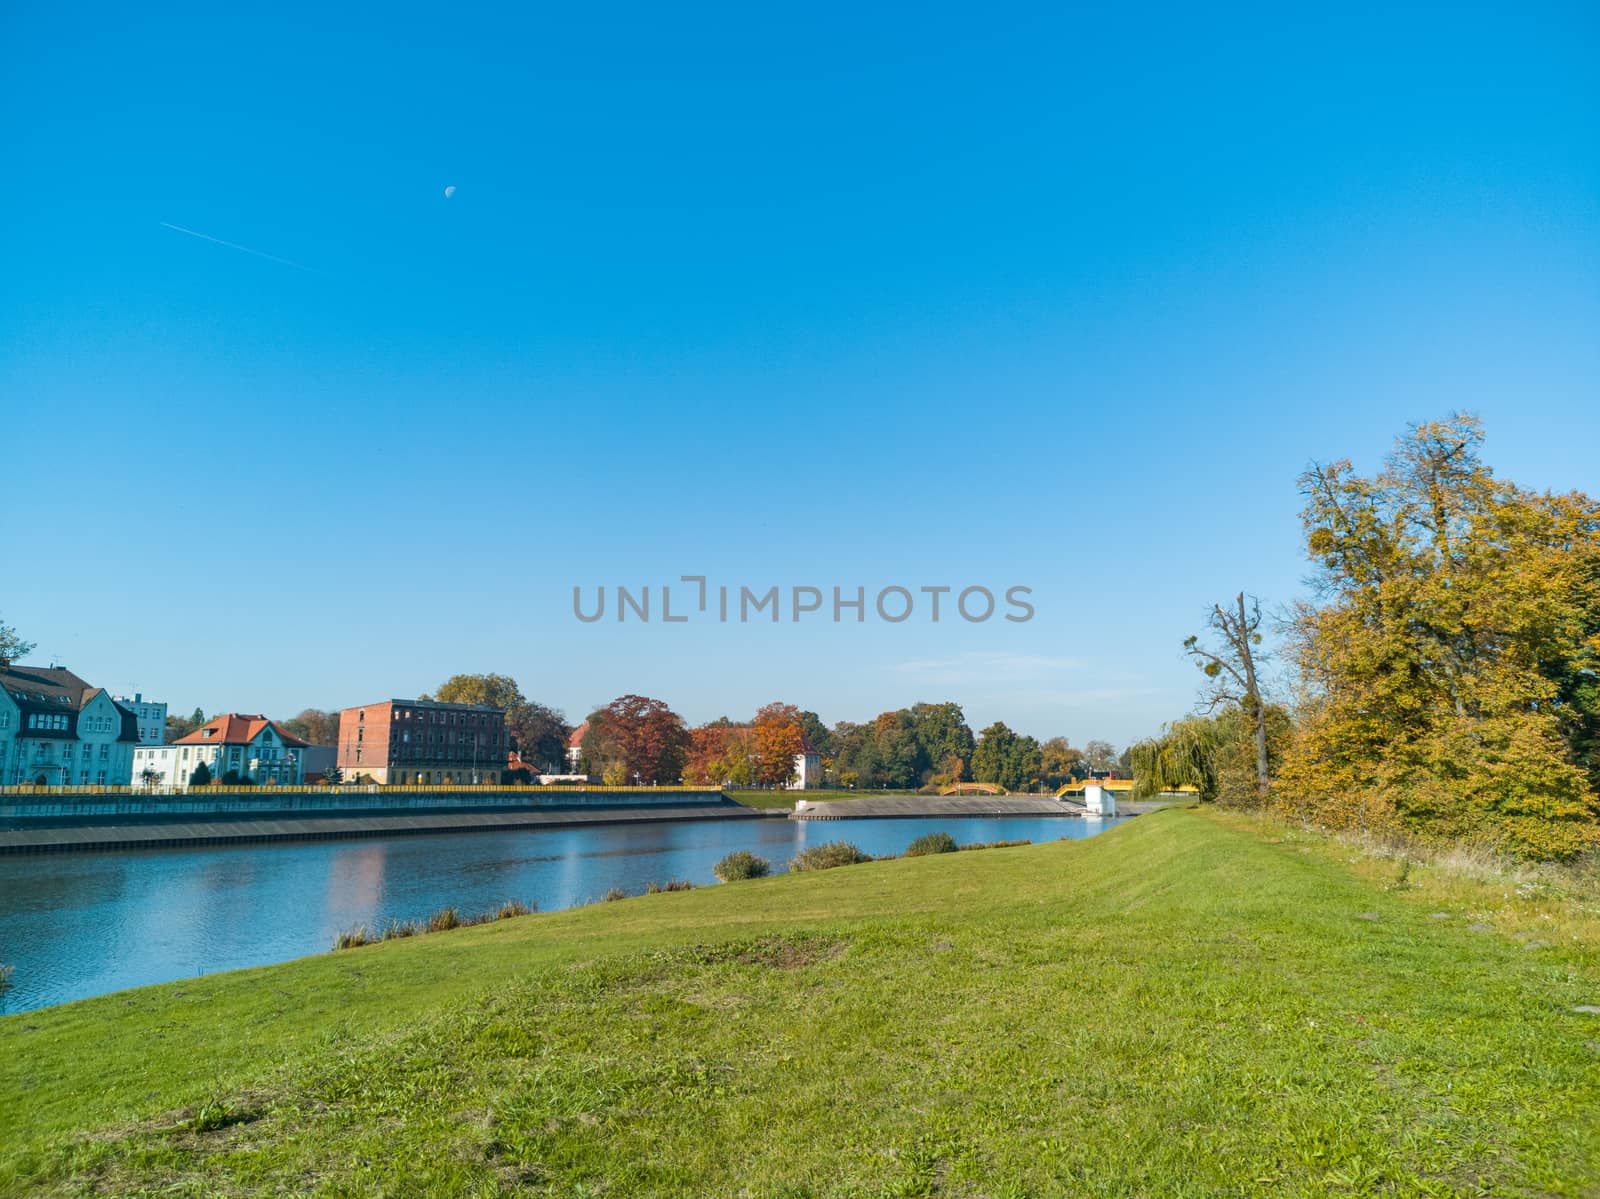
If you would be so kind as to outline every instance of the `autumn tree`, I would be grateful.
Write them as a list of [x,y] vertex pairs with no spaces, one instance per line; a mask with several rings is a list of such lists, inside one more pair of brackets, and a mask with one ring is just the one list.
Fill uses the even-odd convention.
[[1268,751],[1267,710],[1262,693],[1261,675],[1263,638],[1260,630],[1263,619],[1259,599],[1241,592],[1226,607],[1216,603],[1207,615],[1207,627],[1216,639],[1215,649],[1201,643],[1199,635],[1192,635],[1183,642],[1186,653],[1195,660],[1208,681],[1201,703],[1202,712],[1212,715],[1224,707],[1238,707],[1250,726],[1256,757],[1256,791],[1259,802],[1267,802],[1270,786]]
[[1071,746],[1067,738],[1059,736],[1047,739],[1041,746],[1041,778],[1048,787],[1056,788],[1086,776],[1088,767],[1083,752]]
[[338,711],[330,711],[307,707],[291,718],[277,722],[284,730],[314,745],[325,746],[338,744],[340,715]]
[[23,640],[17,630],[0,620],[0,671],[8,670],[11,666],[33,651],[35,647],[34,643]]
[[1600,843],[1600,770],[1595,759],[1600,717],[1600,504],[1586,495],[1531,492],[1497,478],[1481,459],[1482,429],[1476,418],[1461,414],[1410,428],[1373,478],[1361,477],[1347,461],[1313,465],[1302,478],[1303,522],[1319,602],[1302,604],[1295,614],[1292,645],[1306,695],[1281,775],[1286,804],[1326,823],[1348,827],[1399,828],[1437,839],[1474,839],[1533,856],[1570,857]]
[[685,782],[706,785],[750,786],[755,782],[757,757],[754,749],[751,727],[723,717],[690,730],[690,741],[683,772]]
[[600,767],[599,774],[612,783],[619,769],[626,781],[672,784],[681,779],[691,745],[690,734],[681,717],[660,700],[631,694],[620,697],[590,716],[581,749],[585,759]]
[[795,756],[801,752],[805,744],[800,710],[795,705],[773,702],[759,708],[752,726],[755,752],[757,759],[757,780],[766,785],[785,785],[795,774]]

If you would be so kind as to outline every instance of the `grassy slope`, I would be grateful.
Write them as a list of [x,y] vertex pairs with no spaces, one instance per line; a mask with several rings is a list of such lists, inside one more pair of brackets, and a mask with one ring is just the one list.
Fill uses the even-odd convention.
[[1569,1010],[1600,999],[1595,941],[1576,936],[1531,949],[1496,931],[1473,930],[1475,897],[1461,898],[1444,920],[1428,890],[1388,891],[1334,850],[1195,811],[1167,811],[1087,841],[890,862],[554,913],[94,1000],[0,1020],[0,1191],[75,1193],[299,1193],[708,1195],[1369,1194],[1598,1193],[1600,1176],[1600,1019]]

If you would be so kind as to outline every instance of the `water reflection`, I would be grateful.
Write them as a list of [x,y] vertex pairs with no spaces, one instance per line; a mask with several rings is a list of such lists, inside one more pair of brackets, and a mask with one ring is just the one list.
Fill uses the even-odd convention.
[[0,963],[15,965],[14,988],[0,999],[0,1012],[14,1012],[135,986],[283,960],[328,949],[336,932],[359,923],[379,927],[391,920],[418,920],[445,906],[481,912],[514,897],[547,911],[599,900],[612,887],[638,894],[651,882],[683,877],[699,885],[714,883],[713,864],[733,849],[752,849],[783,871],[789,857],[807,845],[846,838],[871,854],[897,853],[922,833],[946,830],[961,843],[1025,838],[1037,841],[1093,835],[1117,820],[1006,818],[801,822],[776,819],[661,823],[399,837],[390,839],[82,854],[0,857]]

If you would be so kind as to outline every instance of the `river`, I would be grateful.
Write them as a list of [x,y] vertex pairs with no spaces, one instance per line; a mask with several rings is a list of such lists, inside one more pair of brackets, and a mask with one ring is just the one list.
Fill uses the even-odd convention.
[[593,902],[613,888],[639,894],[650,883],[682,878],[699,885],[715,884],[713,865],[732,850],[750,849],[783,871],[790,856],[807,845],[843,839],[874,855],[900,853],[917,835],[946,830],[961,843],[1016,839],[1039,841],[1090,836],[1119,822],[1115,819],[1002,817],[998,818],[864,819],[812,822],[779,819],[672,822],[442,834],[361,840],[0,857],[0,962],[14,967],[11,989],[0,997],[0,1013],[12,1013],[128,988],[274,962],[328,950],[340,930],[422,918],[446,906],[475,914],[513,898],[547,911]]

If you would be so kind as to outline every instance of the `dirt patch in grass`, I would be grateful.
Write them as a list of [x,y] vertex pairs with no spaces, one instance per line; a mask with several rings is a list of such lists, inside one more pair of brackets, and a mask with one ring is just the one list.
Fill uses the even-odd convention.
[[706,948],[695,955],[703,963],[733,962],[782,970],[792,970],[839,958],[849,946],[845,939],[804,937],[776,937]]

